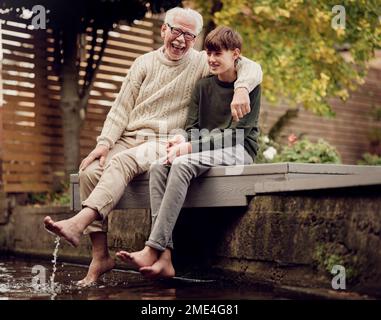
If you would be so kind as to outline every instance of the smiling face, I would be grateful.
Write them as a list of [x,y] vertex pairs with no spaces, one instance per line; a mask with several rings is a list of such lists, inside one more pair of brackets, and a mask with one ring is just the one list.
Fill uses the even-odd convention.
[[[168,59],[176,61],[182,59],[189,49],[193,47],[195,43],[195,39],[191,40],[186,40],[183,33],[179,36],[172,34],[171,29],[167,24],[163,24],[161,31],[161,36],[164,41],[164,48],[165,54]],[[179,15],[179,16],[174,17],[172,27],[180,29],[184,32],[187,32],[196,35],[196,22],[191,18]]]
[[223,49],[218,51],[208,50],[207,51],[208,62],[210,71],[213,75],[220,75],[231,71],[235,69],[235,62],[237,58],[238,58],[240,54],[240,50],[237,48],[233,50],[225,50]]

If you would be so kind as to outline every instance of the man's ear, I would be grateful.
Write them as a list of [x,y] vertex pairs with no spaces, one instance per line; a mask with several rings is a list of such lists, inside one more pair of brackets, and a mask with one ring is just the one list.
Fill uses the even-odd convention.
[[161,36],[164,40],[165,36],[165,32],[167,28],[167,25],[165,24],[164,23],[161,27]]

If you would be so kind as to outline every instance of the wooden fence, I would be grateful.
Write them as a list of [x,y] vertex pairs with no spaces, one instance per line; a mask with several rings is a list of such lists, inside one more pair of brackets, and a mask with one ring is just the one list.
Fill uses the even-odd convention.
[[[8,21],[2,27],[2,94],[5,102],[0,109],[0,174],[4,192],[37,192],[51,190],[52,186],[63,174],[63,147],[61,113],[59,108],[60,90],[59,80],[52,70],[54,47],[54,39],[50,30],[31,30],[21,21]],[[100,132],[107,113],[120,88],[122,81],[135,58],[160,46],[160,20],[154,17],[147,17],[142,21],[138,21],[132,26],[120,25],[110,33],[109,41],[90,96],[86,118],[80,137],[81,157],[85,157],[95,145],[95,140]],[[303,110],[283,131],[284,136],[290,133],[304,133],[313,139],[320,137],[324,138],[338,148],[345,163],[355,163],[367,149],[369,144],[368,133],[371,128],[380,125],[374,122],[371,113],[372,107],[381,105],[381,91],[379,87],[381,71],[374,67],[369,73],[365,85],[356,92],[346,104],[334,100],[334,109],[337,113],[337,118],[330,120],[321,118]],[[261,124],[265,133],[286,110],[287,106],[271,107],[264,102],[261,113]],[[87,63],[83,62],[80,67],[82,78]],[[86,38],[87,44],[92,40],[89,34]]]

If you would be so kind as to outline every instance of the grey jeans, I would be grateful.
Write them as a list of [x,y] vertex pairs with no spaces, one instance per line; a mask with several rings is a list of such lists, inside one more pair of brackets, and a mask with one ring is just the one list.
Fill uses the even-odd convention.
[[215,166],[219,166],[224,165],[228,166],[248,164],[252,164],[253,160],[241,144],[234,147],[189,154],[175,158],[171,166],[164,165],[162,159],[153,162],[150,167],[150,178],[149,182],[152,222],[152,226],[150,235],[146,245],[163,252],[167,248],[173,249],[172,233],[178,217],[185,200],[191,180],[199,176]]

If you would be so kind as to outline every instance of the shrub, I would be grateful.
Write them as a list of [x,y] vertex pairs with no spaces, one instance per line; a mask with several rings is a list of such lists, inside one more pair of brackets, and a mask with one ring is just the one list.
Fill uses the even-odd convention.
[[375,166],[377,165],[381,165],[381,156],[373,154],[367,153],[366,153],[362,155],[362,159],[358,161],[358,164],[361,165],[371,165]]
[[319,139],[318,142],[314,143],[310,141],[306,138],[296,141],[283,148],[281,152],[275,159],[276,162],[290,162],[313,163],[341,163],[341,159],[339,154],[335,147],[331,146],[329,143],[322,139]]

